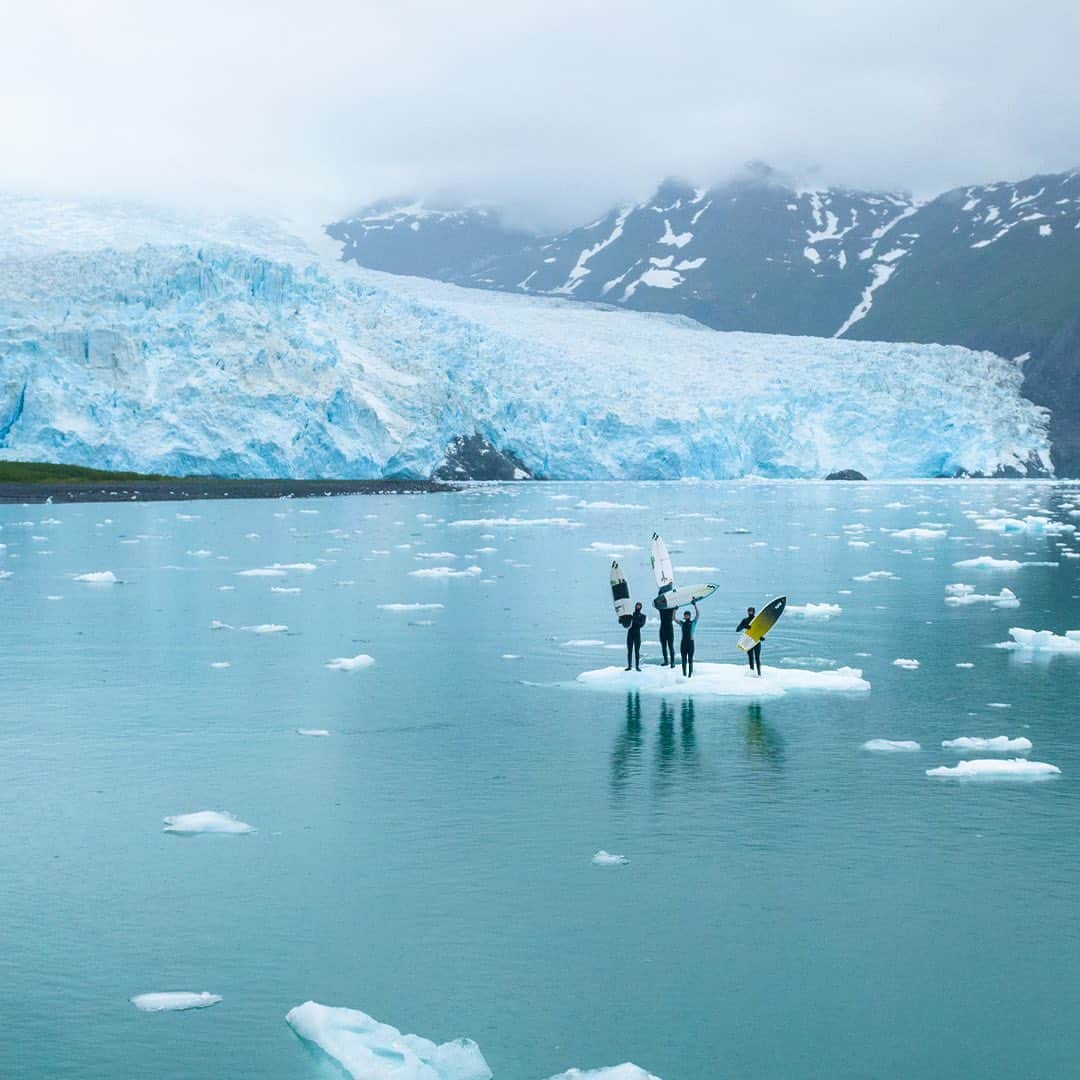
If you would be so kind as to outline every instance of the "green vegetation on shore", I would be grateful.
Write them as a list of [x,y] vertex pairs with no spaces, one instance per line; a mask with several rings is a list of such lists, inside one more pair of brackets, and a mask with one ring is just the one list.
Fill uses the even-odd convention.
[[169,476],[123,471],[113,471],[61,464],[13,461],[0,461],[0,483],[48,483],[61,484],[102,481],[138,481],[175,479]]

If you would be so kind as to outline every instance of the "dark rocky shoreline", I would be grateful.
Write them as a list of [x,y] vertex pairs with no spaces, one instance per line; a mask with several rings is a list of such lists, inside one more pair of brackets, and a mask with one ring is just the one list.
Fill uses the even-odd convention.
[[456,491],[461,485],[440,481],[382,479],[374,480],[323,480],[176,478],[159,480],[89,481],[77,482],[0,482],[0,504],[150,501],[184,501],[208,499],[241,499],[302,498],[365,494],[408,494]]

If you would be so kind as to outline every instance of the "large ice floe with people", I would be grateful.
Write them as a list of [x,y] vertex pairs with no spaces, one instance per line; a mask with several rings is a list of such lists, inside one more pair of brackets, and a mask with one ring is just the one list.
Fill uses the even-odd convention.
[[[171,215],[141,207],[87,206],[6,196],[0,199],[0,350],[6,358],[0,388],[0,455],[174,474],[313,477],[448,476],[448,453],[464,439],[520,464],[520,475],[554,478],[819,477],[855,464],[872,478],[1047,473],[1050,466],[1047,414],[1021,395],[1022,371],[1017,362],[955,346],[883,343],[715,331],[682,316],[632,312],[555,299],[495,293],[346,267],[325,255],[326,236],[304,238],[267,221]],[[678,394],[671,394],[671,370],[658,357],[678,358]]]

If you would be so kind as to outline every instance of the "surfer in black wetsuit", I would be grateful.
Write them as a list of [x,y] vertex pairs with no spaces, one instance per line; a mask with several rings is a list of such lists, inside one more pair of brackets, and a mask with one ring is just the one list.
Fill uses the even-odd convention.
[[692,618],[689,611],[684,612],[680,626],[682,635],[680,644],[680,648],[683,676],[692,677],[695,646],[694,639],[694,633],[699,614],[696,602],[692,604],[694,611]]
[[627,646],[627,664],[626,671],[630,671],[633,666],[640,672],[641,629],[647,624],[647,616],[642,610],[642,604],[638,602],[635,607],[628,626],[626,642]]
[[659,638],[662,651],[662,666],[668,663],[672,669],[675,665],[674,640],[674,624],[676,609],[660,607],[659,612]]
[[[748,663],[752,672],[756,669],[758,676],[761,675],[760,657],[761,649],[761,642],[759,642],[747,651]],[[755,618],[756,610],[753,606],[747,608],[747,615],[739,624],[736,628],[736,632],[743,632],[747,630]]]

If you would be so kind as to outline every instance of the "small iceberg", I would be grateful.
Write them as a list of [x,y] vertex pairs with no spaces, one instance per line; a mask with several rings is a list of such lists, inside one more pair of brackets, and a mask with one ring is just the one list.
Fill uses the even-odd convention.
[[258,634],[264,634],[283,633],[288,631],[288,626],[283,624],[256,624],[258,625],[242,626],[241,629],[250,632]]
[[854,577],[853,580],[859,582],[868,582],[880,580],[898,580],[895,574],[888,570],[879,570],[869,572],[865,574]]
[[90,572],[78,575],[73,579],[76,581],[95,584],[112,584],[119,583],[119,580],[111,570]]
[[645,693],[732,697],[755,699],[783,696],[790,691],[865,692],[870,690],[870,684],[859,669],[844,667],[833,670],[814,671],[794,668],[763,667],[762,677],[753,676],[743,664],[696,663],[692,678],[683,677],[680,671],[663,665],[647,664],[639,671],[626,671],[621,667],[612,666],[580,673],[574,683],[564,685],[591,690],[625,693],[629,690]]
[[1001,559],[990,556],[981,556],[958,561],[953,563],[955,567],[960,568],[1013,571],[1021,568],[1024,564],[1019,561],[1010,559]]
[[660,1078],[631,1063],[626,1063],[616,1066],[591,1070],[571,1069],[548,1079],[550,1080],[660,1080]]
[[186,835],[205,834],[246,834],[255,831],[252,826],[238,819],[232,813],[207,810],[191,813],[164,817],[165,827],[162,831]]
[[282,577],[286,575],[286,571],[281,568],[254,568],[236,572],[237,576],[252,577]]
[[623,855],[610,853],[601,849],[593,855],[591,860],[594,865],[603,866],[614,866],[627,865],[629,861],[627,857]]
[[493,1075],[477,1044],[472,1039],[460,1038],[439,1045],[418,1035],[406,1034],[358,1010],[326,1006],[311,1000],[289,1011],[285,1019],[299,1037],[317,1047],[354,1080],[492,1080]]
[[879,738],[869,740],[862,744],[862,749],[874,752],[913,752],[921,750],[921,744],[916,741],[908,740],[894,740]]
[[1009,629],[1010,637],[1014,640],[997,643],[996,647],[1001,649],[1060,654],[1080,654],[1080,630],[1069,630],[1062,636],[1047,630],[1036,631],[1032,629],[1014,627]]
[[387,603],[377,605],[378,609],[393,612],[405,612],[442,609],[445,606],[441,603]]
[[920,666],[918,659],[902,658],[897,658],[892,662],[894,667],[896,666],[905,670],[917,670]]
[[330,731],[326,729],[313,729],[300,728],[296,729],[298,735],[313,737],[327,737],[330,735]]
[[432,579],[443,579],[467,577],[474,577],[483,573],[482,568],[478,566],[471,566],[460,571],[446,565],[437,567],[430,567],[409,571],[409,575],[417,578]]
[[990,738],[974,737],[961,737],[950,740],[946,740],[941,743],[942,748],[969,751],[1000,752],[1023,752],[1030,751],[1033,745],[1029,739],[1025,737],[1011,738],[1005,735]]
[[1020,606],[1020,601],[1012,590],[1003,587],[998,594],[977,594],[971,586],[963,586],[963,591],[949,591],[961,589],[961,586],[947,586],[946,592],[945,603],[951,606],[966,606],[981,603],[987,603],[999,608],[1016,608]]
[[374,658],[367,654],[360,654],[350,658],[342,657],[333,659],[329,661],[324,665],[327,669],[341,671],[354,671],[363,669],[368,667],[375,663]]
[[1036,762],[1021,758],[1014,759],[979,759],[960,762],[954,766],[942,766],[926,770],[927,777],[949,778],[963,780],[1043,780],[1060,774],[1061,770],[1052,764]]
[[842,613],[841,605],[829,603],[808,603],[804,605],[788,605],[785,610],[790,615],[807,619],[814,619],[827,620]]
[[139,1011],[150,1012],[182,1011],[205,1008],[218,1004],[224,999],[219,995],[203,992],[170,991],[172,992],[154,992],[137,995],[129,999]]

